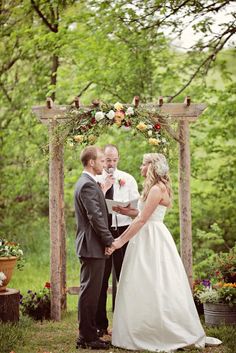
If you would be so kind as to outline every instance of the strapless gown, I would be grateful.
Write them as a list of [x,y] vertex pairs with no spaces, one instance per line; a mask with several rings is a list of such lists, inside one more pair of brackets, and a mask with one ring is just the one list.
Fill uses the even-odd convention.
[[[163,223],[166,207],[159,205],[146,223],[136,235],[129,241],[124,260],[117,292],[115,307],[113,318],[112,342],[114,346],[132,350],[147,350],[155,352],[171,352],[177,349],[192,345],[200,348],[205,346],[206,338],[193,299],[187,276],[182,262],[171,234]],[[214,346],[222,342],[211,338],[211,342]],[[143,203],[139,202],[139,208],[142,209]]]

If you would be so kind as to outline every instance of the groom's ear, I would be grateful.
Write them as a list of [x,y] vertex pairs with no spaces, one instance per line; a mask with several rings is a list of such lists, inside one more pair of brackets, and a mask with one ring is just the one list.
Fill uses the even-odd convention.
[[88,161],[89,168],[90,167],[94,167],[95,163],[95,160],[91,159]]

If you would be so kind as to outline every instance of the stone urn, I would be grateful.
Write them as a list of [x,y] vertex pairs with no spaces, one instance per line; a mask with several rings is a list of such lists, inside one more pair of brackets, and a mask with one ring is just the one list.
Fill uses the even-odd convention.
[[0,272],[3,272],[6,277],[5,281],[4,279],[1,286],[0,287],[0,292],[6,291],[7,286],[11,279],[13,272],[15,266],[17,261],[17,257],[13,256],[9,256],[11,257],[0,257]]

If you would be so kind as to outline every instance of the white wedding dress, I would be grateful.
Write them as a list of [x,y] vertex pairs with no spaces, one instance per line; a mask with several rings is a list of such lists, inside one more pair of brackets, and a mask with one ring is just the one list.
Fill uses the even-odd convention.
[[[187,276],[173,239],[169,231],[163,223],[166,207],[159,204],[147,222],[141,229],[129,242],[123,264],[117,294],[113,319],[112,342],[114,346],[132,350],[147,350],[157,352],[171,352],[177,349],[192,345],[200,348],[205,346],[206,338],[193,299]],[[221,344],[219,340],[210,338],[212,345]],[[142,209],[144,203],[139,201],[139,208]]]

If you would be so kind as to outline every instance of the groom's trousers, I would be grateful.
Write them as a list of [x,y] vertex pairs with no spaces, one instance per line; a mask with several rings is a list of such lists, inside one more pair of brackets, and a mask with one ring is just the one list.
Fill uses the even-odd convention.
[[80,276],[80,293],[78,305],[79,334],[79,337],[83,339],[87,342],[97,340],[96,315],[103,282],[105,266],[106,259],[90,258],[86,258],[82,257],[84,258],[80,258],[81,265]]
[[[123,247],[117,250],[106,260],[103,281],[101,291],[96,317],[96,324],[98,329],[106,330],[109,324],[106,311],[107,296],[107,292],[109,284],[109,278],[111,274],[112,268],[112,262],[114,267],[117,281],[119,281],[119,278],[123,261],[123,260],[128,242]],[[116,229],[110,228],[112,234],[114,238],[119,237],[129,226],[123,226]]]

